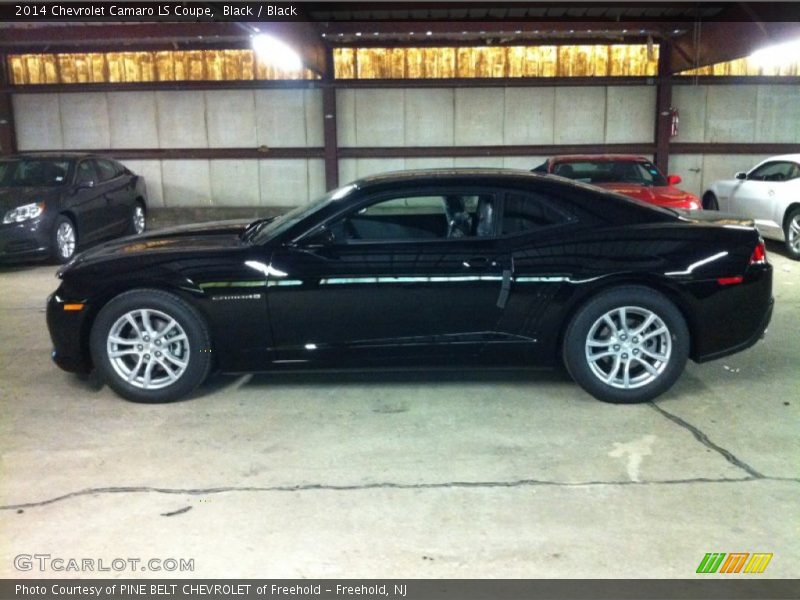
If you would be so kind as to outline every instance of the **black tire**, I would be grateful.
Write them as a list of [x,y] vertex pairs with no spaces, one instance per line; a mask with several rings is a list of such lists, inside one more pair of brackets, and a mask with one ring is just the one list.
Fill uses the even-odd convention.
[[[103,307],[93,325],[90,337],[90,349],[94,365],[104,382],[122,397],[133,402],[160,403],[175,401],[186,396],[196,389],[207,377],[212,363],[210,334],[202,316],[184,300],[172,294],[160,290],[142,289],[126,292],[116,297]],[[176,344],[185,351],[186,365],[175,381],[156,389],[146,389],[141,385],[130,384],[117,369],[125,369],[125,364],[120,367],[119,358],[113,366],[108,350],[108,338],[114,326],[128,313],[145,310],[174,319],[186,337],[185,345],[181,342]],[[138,353],[132,354],[130,360],[136,362],[138,358],[146,358],[145,362],[136,364],[136,372],[139,373],[139,364],[147,365],[161,349],[166,356],[166,345],[156,349],[155,342],[148,339],[148,345],[137,346],[134,342],[128,342],[129,346],[153,353],[142,356]],[[167,361],[164,355],[163,361],[153,365],[151,373],[157,378],[159,374],[167,376],[162,365]],[[175,368],[175,364],[169,362],[170,367]],[[152,325],[158,328],[158,321]]]
[[[128,226],[126,231],[126,235],[137,235],[145,232],[147,227],[147,221],[146,223],[147,213],[146,208],[143,202],[139,200],[137,200],[132,207],[130,216],[129,217]],[[138,215],[136,214],[139,208],[141,211],[142,224],[141,229],[138,229],[136,224]]]
[[708,210],[714,210],[718,211],[719,207],[718,200],[714,193],[708,191],[703,197],[703,209]]
[[[64,215],[58,215],[54,221],[50,237],[50,256],[52,261],[58,264],[63,264],[69,262],[74,256],[77,251],[78,243],[78,234],[77,229],[73,221],[68,217]],[[70,251],[66,250],[63,233],[65,229],[69,229],[73,237],[73,243]]]
[[[689,354],[690,342],[689,332],[683,316],[673,303],[660,293],[649,288],[637,286],[627,286],[609,290],[594,297],[581,307],[570,322],[565,334],[563,348],[563,357],[566,368],[574,380],[585,390],[599,400],[614,403],[636,403],[649,401],[668,390],[683,372]],[[626,306],[626,313],[636,320],[638,311],[643,315],[649,312],[657,317],[666,328],[666,332],[646,342],[634,337],[621,344],[637,341],[643,345],[631,346],[634,350],[625,350],[626,346],[609,343],[609,349],[637,354],[636,358],[626,354],[620,354],[626,360],[613,364],[614,358],[589,362],[587,344],[590,335],[604,326],[600,321],[602,316]],[[640,373],[644,378],[648,377],[640,358],[645,356],[640,349],[646,343],[649,353],[659,342],[670,349],[669,358],[653,367],[658,372],[650,382],[642,380],[641,387],[622,388],[603,381],[593,369],[607,365],[615,374],[620,366],[630,373]],[[659,327],[657,321],[650,327]],[[611,330],[605,327],[611,336]]]
[[800,232],[795,230],[800,227],[800,207],[795,207],[788,212],[785,218],[784,223],[785,247],[789,257],[795,260],[800,260]]

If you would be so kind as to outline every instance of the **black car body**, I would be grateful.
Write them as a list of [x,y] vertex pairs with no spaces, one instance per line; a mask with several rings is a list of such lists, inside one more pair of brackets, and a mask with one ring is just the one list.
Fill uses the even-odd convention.
[[[450,364],[554,366],[564,361],[575,379],[600,399],[623,402],[644,401],[664,391],[681,372],[687,356],[700,362],[749,348],[764,332],[772,312],[771,269],[752,221],[656,208],[614,193],[549,176],[518,171],[472,170],[401,172],[364,179],[335,191],[318,202],[275,219],[249,224],[229,222],[183,227],[112,242],[83,253],[59,273],[63,282],[49,301],[47,315],[57,364],[68,371],[86,372],[98,367],[115,390],[131,400],[154,401],[173,399],[196,387],[211,367],[227,372],[358,365]],[[202,362],[197,371],[150,391],[143,380],[171,373],[172,364],[152,367],[146,379],[142,373],[156,336],[175,339],[175,364]],[[591,355],[598,382],[592,382],[580,360]],[[610,358],[599,358],[592,344],[604,347]]]
[[84,154],[35,153],[0,158],[0,260],[21,260],[50,257],[59,262],[67,262],[80,247],[85,247],[95,242],[129,233],[139,233],[144,230],[147,199],[145,183],[143,179],[112,159]]

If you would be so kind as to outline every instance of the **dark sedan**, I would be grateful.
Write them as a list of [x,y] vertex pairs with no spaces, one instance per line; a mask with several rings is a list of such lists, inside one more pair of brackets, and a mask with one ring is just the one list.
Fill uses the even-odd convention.
[[450,170],[394,173],[359,180],[276,219],[189,226],[105,244],[84,253],[60,272],[61,285],[49,300],[47,315],[57,365],[84,374],[94,368],[123,398],[146,402],[170,401],[189,394],[214,369],[233,372],[294,368],[404,365],[553,366],[563,363],[576,381],[598,399],[615,402],[644,402],[666,391],[682,373],[687,358],[703,362],[748,348],[763,335],[772,311],[772,270],[753,222],[712,215],[679,213],[561,178],[518,171],[488,170]]
[[0,260],[22,260],[34,258],[48,258],[61,263],[69,261],[80,247],[102,240],[126,234],[137,234],[145,231],[147,202],[144,180],[114,160],[97,156],[78,154],[43,154],[19,155],[0,159],[0,213],[3,217],[0,226]]

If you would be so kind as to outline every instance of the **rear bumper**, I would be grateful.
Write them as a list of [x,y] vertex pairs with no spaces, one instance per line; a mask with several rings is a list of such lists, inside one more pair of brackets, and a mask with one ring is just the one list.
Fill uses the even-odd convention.
[[713,360],[734,354],[747,349],[751,347],[764,337],[772,317],[774,305],[774,299],[771,298],[766,312],[757,328],[749,338],[737,345],[714,353],[708,354],[697,359],[696,362],[700,363]]
[[716,359],[742,351],[752,346],[762,338],[771,318],[774,307],[774,300],[772,294],[772,266],[764,265],[749,270],[741,284],[720,286],[716,281],[699,282],[693,285],[694,305],[692,330],[694,334],[691,357],[696,362],[704,362]]

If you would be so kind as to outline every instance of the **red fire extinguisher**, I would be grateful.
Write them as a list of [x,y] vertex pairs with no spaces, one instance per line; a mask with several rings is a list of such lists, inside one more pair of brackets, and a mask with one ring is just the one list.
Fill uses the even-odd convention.
[[674,108],[669,108],[670,122],[670,138],[678,136],[679,118],[679,114],[678,109]]

